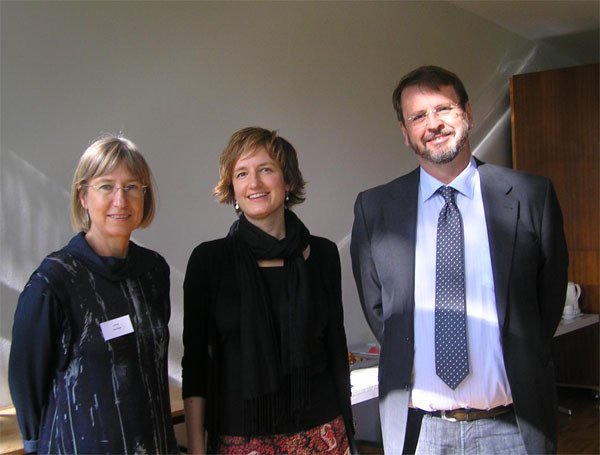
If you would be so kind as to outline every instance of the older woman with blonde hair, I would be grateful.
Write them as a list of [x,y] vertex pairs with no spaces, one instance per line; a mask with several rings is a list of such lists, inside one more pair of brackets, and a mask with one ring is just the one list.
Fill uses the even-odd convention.
[[64,248],[47,256],[32,275],[20,296],[15,316],[9,365],[9,384],[26,453],[178,453],[171,420],[167,367],[170,309],[168,264],[158,253],[139,246],[129,239],[135,229],[150,225],[155,212],[155,190],[150,169],[134,143],[121,136],[105,136],[92,143],[81,157],[74,176],[71,191],[71,218],[73,227],[78,233]]
[[273,131],[252,127],[235,132],[221,156],[219,181],[214,191],[221,202],[233,205],[238,216],[225,238],[202,243],[193,252],[189,260],[184,282],[184,325],[183,392],[189,453],[249,453],[272,454],[312,453],[349,454],[353,436],[348,359],[342,309],[340,260],[336,245],[329,240],[312,235],[290,208],[304,201],[305,182],[299,169],[296,152],[290,143]]

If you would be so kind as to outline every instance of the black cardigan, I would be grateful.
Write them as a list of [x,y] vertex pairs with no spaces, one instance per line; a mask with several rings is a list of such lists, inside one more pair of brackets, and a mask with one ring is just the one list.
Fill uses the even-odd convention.
[[[182,394],[184,399],[195,396],[206,398],[206,426],[209,433],[209,450],[213,448],[218,434],[242,434],[234,410],[239,397],[236,382],[240,387],[243,376],[239,362],[241,351],[239,335],[239,290],[233,269],[233,252],[228,237],[204,243],[195,248],[189,260],[184,283],[184,326],[183,339],[184,345]],[[280,429],[285,433],[302,431],[326,422],[341,414],[344,419],[350,437],[353,432],[352,416],[350,400],[350,380],[345,332],[343,325],[343,311],[341,293],[341,270],[339,256],[336,245],[327,239],[311,236],[309,241],[310,253],[307,261],[311,290],[324,304],[316,316],[320,330],[312,377],[312,395],[305,412],[295,416],[290,416],[290,420],[282,423]],[[228,413],[230,417],[223,419],[223,412]]]

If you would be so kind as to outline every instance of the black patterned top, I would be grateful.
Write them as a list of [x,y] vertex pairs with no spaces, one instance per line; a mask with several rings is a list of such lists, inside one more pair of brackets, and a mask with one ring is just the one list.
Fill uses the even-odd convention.
[[[51,453],[129,454],[134,453],[178,453],[171,420],[167,366],[170,309],[169,290],[169,266],[160,255],[130,242],[127,259],[100,258],[87,243],[81,232],[63,249],[48,256],[33,274],[20,296],[15,316],[9,367],[9,383],[26,452]],[[112,335],[103,333],[101,324],[109,321],[120,322],[121,328],[113,328]]]

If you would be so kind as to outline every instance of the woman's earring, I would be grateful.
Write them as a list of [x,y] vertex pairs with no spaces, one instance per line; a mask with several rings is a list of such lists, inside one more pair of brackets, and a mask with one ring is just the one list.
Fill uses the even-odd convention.
[[234,207],[236,211],[239,211],[239,204],[237,200],[235,200]]
[[285,201],[288,202],[290,198],[289,196],[289,192],[286,192],[285,197]]

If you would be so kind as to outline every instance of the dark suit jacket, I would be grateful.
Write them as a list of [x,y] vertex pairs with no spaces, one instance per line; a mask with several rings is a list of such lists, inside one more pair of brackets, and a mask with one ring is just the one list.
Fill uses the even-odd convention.
[[[557,406],[551,350],[551,341],[561,317],[566,293],[568,256],[563,230],[562,214],[552,184],[548,179],[477,161],[490,246],[497,312],[505,366],[512,393],[517,422],[529,453],[555,452],[557,431],[556,412]],[[382,346],[379,374],[380,411],[385,450],[389,453],[400,453],[403,447],[414,354],[414,275],[419,173],[418,169],[384,185],[363,192],[357,196],[351,246],[353,270],[362,307],[371,329]]]

